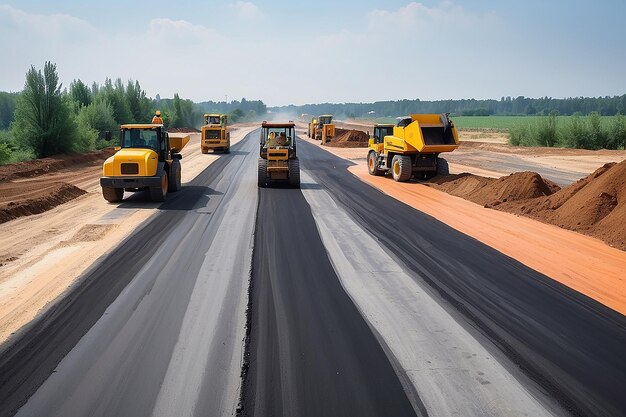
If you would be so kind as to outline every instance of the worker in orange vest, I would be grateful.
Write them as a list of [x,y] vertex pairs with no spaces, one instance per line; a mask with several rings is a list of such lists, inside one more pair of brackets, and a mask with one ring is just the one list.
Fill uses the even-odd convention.
[[163,124],[163,119],[161,118],[161,114],[160,110],[157,110],[152,120],[152,124]]

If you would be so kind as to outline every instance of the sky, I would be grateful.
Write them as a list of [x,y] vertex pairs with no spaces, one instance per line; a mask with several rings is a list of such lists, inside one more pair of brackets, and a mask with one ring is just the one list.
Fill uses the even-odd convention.
[[29,67],[42,68],[46,60],[56,63],[61,81],[67,86],[74,79],[102,83],[106,77],[138,80],[149,96],[173,97],[174,93],[197,102],[209,100],[260,99],[272,106],[292,104],[359,102],[405,99],[433,100],[471,98],[482,99],[506,96],[545,97],[609,96],[626,94],[626,0],[583,1],[579,0],[452,0],[412,2],[407,0],[291,1],[170,1],[107,0],[99,3],[86,0],[47,1],[27,0],[0,2],[0,91],[21,91]]

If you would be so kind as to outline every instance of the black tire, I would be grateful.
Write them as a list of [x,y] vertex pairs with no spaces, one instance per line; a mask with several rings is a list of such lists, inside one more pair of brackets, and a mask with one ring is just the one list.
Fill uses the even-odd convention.
[[207,148],[201,148],[202,155],[203,154],[208,154],[209,152]]
[[258,161],[258,187],[265,187],[267,184],[267,160],[263,159],[264,158],[259,158]]
[[379,176],[384,175],[384,171],[378,168],[377,159],[378,156],[375,151],[371,150],[368,154],[368,170],[370,174],[370,175]]
[[447,160],[443,158],[439,157],[437,159],[437,175],[441,176],[445,176],[449,175],[449,166]]
[[156,187],[149,187],[149,192],[151,200],[158,202],[162,202],[166,199],[168,191],[169,182],[167,172],[163,171],[161,175],[161,185]]
[[229,154],[230,152],[231,142],[230,144],[230,139],[228,139],[227,146],[224,150],[224,154],[225,153]]
[[171,192],[175,192],[179,191],[182,187],[181,170],[181,165],[179,160],[173,161],[171,166],[169,179],[168,190]]
[[391,168],[393,179],[398,182],[406,182],[411,178],[412,174],[412,167],[411,160],[410,156],[406,155],[395,155],[392,160]]
[[123,188],[103,187],[102,188],[102,193],[105,200],[111,203],[121,202],[123,200],[124,190]]
[[294,158],[289,160],[289,185],[293,188],[300,188],[300,167],[298,158]]

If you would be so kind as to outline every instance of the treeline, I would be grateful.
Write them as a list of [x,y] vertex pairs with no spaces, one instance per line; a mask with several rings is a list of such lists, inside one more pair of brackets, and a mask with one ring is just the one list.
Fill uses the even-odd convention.
[[246,98],[242,98],[240,102],[236,100],[229,102],[224,101],[220,102],[210,101],[201,102],[194,105],[194,109],[200,113],[210,113],[229,114],[229,121],[233,123],[240,121],[255,121],[260,117],[264,117],[267,112],[267,106],[260,100],[246,100]]
[[578,113],[585,115],[595,112],[601,115],[610,116],[618,114],[626,114],[626,94],[620,96],[591,98],[581,97],[558,99],[551,98],[503,97],[499,100],[492,99],[488,100],[463,99],[459,100],[424,101],[417,99],[412,100],[380,101],[372,103],[339,103],[308,104],[299,106],[292,105],[268,108],[273,112],[286,112],[294,114],[307,114],[312,116],[322,114],[333,114],[338,117],[358,118],[393,117],[414,113],[450,113],[454,115],[476,116],[499,115],[547,115],[555,111],[562,115],[571,115]]
[[149,123],[156,109],[161,109],[165,124],[172,127],[190,127],[200,125],[202,118],[191,100],[181,99],[177,93],[173,99],[148,98],[138,81],[129,80],[125,82],[118,78],[114,81],[107,78],[103,84],[93,83],[89,85],[79,79],[71,82],[67,89],[60,83],[55,63],[46,62],[42,70],[33,66],[28,70],[23,91],[19,93],[0,93],[0,164],[44,157],[60,153],[83,152],[112,145],[103,141],[105,131],[116,131],[121,123]]
[[555,110],[548,116],[534,119],[534,123],[530,123],[517,126],[511,129],[509,141],[513,146],[533,146],[552,147],[556,146],[585,149],[626,149],[626,115],[617,115],[607,119],[603,119],[598,112],[593,112],[587,116],[582,116],[579,112],[566,119],[558,118],[558,114]]

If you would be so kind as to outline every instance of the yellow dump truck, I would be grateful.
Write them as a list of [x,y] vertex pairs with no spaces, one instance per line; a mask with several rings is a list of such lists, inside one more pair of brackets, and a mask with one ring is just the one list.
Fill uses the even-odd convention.
[[299,161],[296,152],[296,136],[295,125],[293,122],[285,123],[271,123],[263,121],[260,136],[260,153],[258,161],[258,186],[263,187],[281,184],[285,184],[295,188],[300,188],[300,172]]
[[324,144],[328,142],[330,138],[335,137],[335,126],[332,122],[333,116],[331,115],[320,115],[317,119],[314,118],[310,124],[309,131],[309,137],[316,140],[321,140],[321,143]]
[[449,171],[447,161],[439,156],[441,153],[454,151],[459,145],[458,133],[448,114],[414,114],[399,119],[397,124],[380,124],[375,126],[373,135],[369,138],[368,170],[371,175],[385,175],[390,171],[395,181],[407,181],[414,176],[421,179],[431,178],[438,174],[447,175]]
[[201,129],[201,150],[203,154],[207,154],[211,149],[215,152],[220,151],[226,153],[230,153],[230,130],[227,126],[227,115],[223,114],[204,114],[204,124]]
[[[122,201],[125,191],[133,192],[147,189],[153,201],[164,201],[168,193],[180,190],[181,186],[181,151],[190,139],[190,135],[170,136],[161,124],[127,124],[120,127],[120,146],[115,154],[105,161],[103,167],[103,175],[100,180],[103,196],[108,202],[117,202]],[[111,140],[111,132],[106,132],[105,136],[106,140]]]

